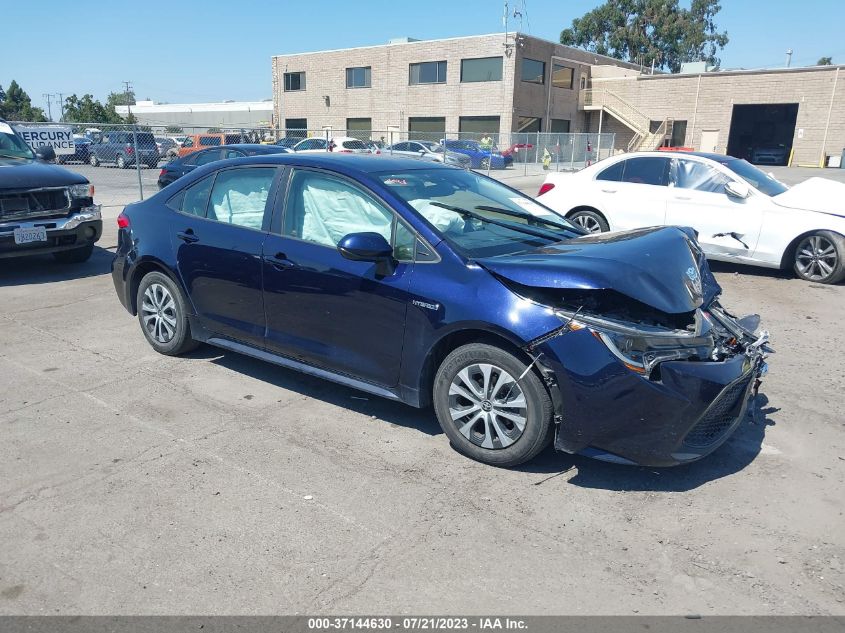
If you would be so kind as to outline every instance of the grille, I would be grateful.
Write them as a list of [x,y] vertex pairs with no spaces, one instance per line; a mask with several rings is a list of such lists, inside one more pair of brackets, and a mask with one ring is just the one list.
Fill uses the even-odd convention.
[[692,448],[705,448],[712,445],[724,437],[725,433],[731,429],[738,416],[750,379],[750,378],[738,382],[727,388],[711,405],[699,421],[692,429],[686,437],[684,441],[685,446]]
[[0,220],[6,221],[46,215],[54,215],[66,212],[69,208],[69,197],[66,188],[57,188],[55,189],[44,189],[31,191],[9,192],[0,192]]

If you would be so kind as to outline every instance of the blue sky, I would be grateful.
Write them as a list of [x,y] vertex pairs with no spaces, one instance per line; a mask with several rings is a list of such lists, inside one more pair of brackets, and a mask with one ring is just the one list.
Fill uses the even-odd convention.
[[[29,2],[8,3],[3,9],[4,34],[0,50],[0,86],[16,78],[37,105],[47,105],[42,93],[91,93],[102,100],[110,91],[121,90],[123,80],[131,80],[138,98],[174,102],[263,99],[271,97],[270,57],[277,54],[387,43],[388,38],[406,36],[429,39],[498,32],[502,31],[502,0],[302,0],[184,1],[158,3],[40,0],[36,20]],[[784,65],[786,48],[794,49],[793,65],[810,65],[822,56],[833,56],[835,62],[845,63],[845,4],[840,0],[723,0],[718,25],[729,32],[731,41],[721,55],[723,67],[756,67]],[[527,10],[520,30],[555,42],[570,21],[601,3],[597,0],[524,0]],[[509,6],[521,8],[523,0],[510,0]],[[511,19],[511,31],[520,23]]]

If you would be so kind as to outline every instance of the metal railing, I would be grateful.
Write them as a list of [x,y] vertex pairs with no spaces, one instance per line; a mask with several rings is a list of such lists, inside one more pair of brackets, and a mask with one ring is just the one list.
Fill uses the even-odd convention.
[[[83,123],[12,123],[16,126],[69,127],[77,142],[71,153],[59,153],[56,160],[66,168],[83,175],[94,185],[97,202],[107,207],[121,208],[158,190],[159,171],[170,161],[197,150],[242,143],[253,143],[286,147],[314,138],[318,151],[325,151],[331,141],[342,145],[341,137],[357,138],[374,153],[442,162],[483,172],[500,179],[518,176],[538,175],[550,171],[574,171],[614,154],[615,134],[519,132],[509,133],[421,131],[407,130],[364,130],[329,128],[311,129],[290,129],[267,127],[212,129],[187,125],[164,127]],[[190,138],[192,147],[179,146],[186,138]],[[345,148],[335,146],[334,151],[342,152]]]

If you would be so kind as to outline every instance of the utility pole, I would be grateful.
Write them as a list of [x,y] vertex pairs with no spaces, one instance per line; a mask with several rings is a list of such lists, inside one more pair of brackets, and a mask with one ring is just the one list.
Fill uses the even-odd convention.
[[51,105],[51,97],[53,97],[53,95],[49,93],[43,93],[42,96],[47,99],[48,113],[48,117],[52,122]]
[[791,59],[793,54],[793,50],[791,48],[786,50],[786,67],[789,68],[791,64]]
[[131,81],[125,81],[121,83],[123,83],[125,87],[125,91],[127,110],[128,113],[127,118],[131,117],[130,95],[131,87]]
[[64,114],[64,94],[62,93],[57,93],[58,99],[59,97],[60,113],[60,121],[63,120]]

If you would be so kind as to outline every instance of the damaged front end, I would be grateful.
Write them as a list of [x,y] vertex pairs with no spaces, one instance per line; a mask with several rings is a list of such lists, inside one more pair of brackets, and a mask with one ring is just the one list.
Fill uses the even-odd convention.
[[769,350],[767,331],[758,332],[759,319],[756,315],[737,319],[715,301],[686,315],[660,314],[631,300],[628,313],[621,308],[609,316],[584,309],[584,305],[554,307],[563,326],[529,343],[525,349],[554,384],[558,426],[555,439],[556,449],[620,463],[665,466],[692,461],[707,455],[723,443],[739,425],[766,369],[765,357]]

